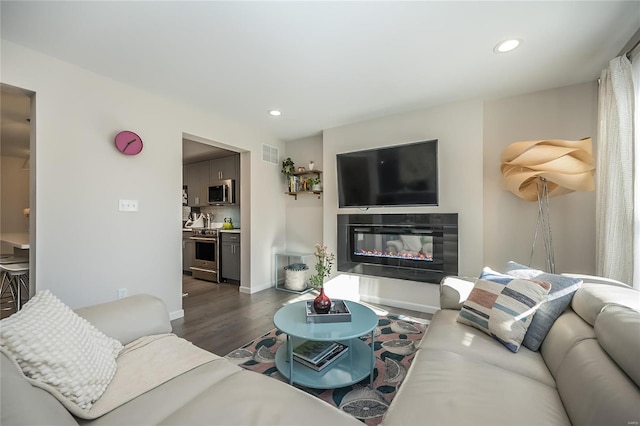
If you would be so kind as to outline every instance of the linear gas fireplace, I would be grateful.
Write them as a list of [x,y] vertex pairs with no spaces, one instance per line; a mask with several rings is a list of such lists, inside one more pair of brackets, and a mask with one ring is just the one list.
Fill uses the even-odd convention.
[[377,215],[338,215],[338,271],[426,282],[438,283],[445,275],[458,275],[458,235],[457,214],[379,214]]

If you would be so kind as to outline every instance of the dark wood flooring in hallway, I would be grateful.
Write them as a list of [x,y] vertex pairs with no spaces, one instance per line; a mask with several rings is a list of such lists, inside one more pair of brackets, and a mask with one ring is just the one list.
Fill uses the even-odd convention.
[[[312,292],[301,296],[297,294],[271,288],[251,295],[238,292],[238,285],[220,283],[219,284],[195,279],[188,275],[183,275],[183,301],[184,317],[172,321],[173,333],[192,342],[197,346],[221,356],[225,355],[273,328],[273,316],[278,309],[291,300],[297,299],[301,300],[314,298],[316,293]],[[380,305],[369,305],[391,313],[426,319],[431,319],[431,314]]]

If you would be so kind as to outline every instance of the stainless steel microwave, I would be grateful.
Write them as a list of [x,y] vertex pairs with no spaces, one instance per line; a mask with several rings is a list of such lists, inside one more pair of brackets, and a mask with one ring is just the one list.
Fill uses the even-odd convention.
[[228,204],[235,204],[235,180],[230,179],[228,180],[223,180],[215,182],[209,186],[208,191],[208,203],[217,205]]

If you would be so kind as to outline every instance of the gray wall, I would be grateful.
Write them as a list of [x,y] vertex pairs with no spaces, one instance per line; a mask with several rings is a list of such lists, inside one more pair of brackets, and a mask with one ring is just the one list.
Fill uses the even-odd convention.
[[[314,253],[314,244],[323,242],[323,223],[322,196],[320,200],[315,195],[303,194],[296,198],[288,195],[286,203],[286,217],[287,251],[301,253]],[[314,168],[324,172],[320,179],[324,182],[325,176],[335,172],[331,170],[324,170],[323,164],[322,141],[322,136],[320,135],[287,143],[285,157],[291,157],[296,167],[301,166],[308,168],[310,159],[314,161]],[[283,177],[282,189],[285,190],[286,184]]]
[[[29,230],[29,219],[23,213],[24,209],[30,207],[29,200],[29,169],[22,169],[25,162],[25,158],[21,158],[9,156],[2,156],[0,169],[1,175],[1,186],[0,193],[1,197],[0,226],[1,233],[27,233]],[[13,247],[2,245],[2,253],[13,253]]]
[[[501,151],[515,141],[553,138],[576,139],[592,136],[596,145],[597,102],[595,82],[576,85],[485,102],[473,101],[441,106],[325,130],[322,143],[324,179],[325,183],[322,206],[291,201],[287,202],[287,246],[299,248],[313,243],[319,228],[308,228],[298,220],[302,208],[306,217],[323,217],[323,242],[336,251],[336,215],[342,213],[364,213],[357,209],[338,209],[337,204],[335,157],[337,153],[435,138],[440,139],[440,178],[441,202],[439,207],[369,209],[366,213],[429,212],[457,212],[460,216],[460,275],[477,276],[484,265],[501,270],[509,259],[527,264],[536,223],[537,205],[520,199],[503,188],[499,167]],[[595,193],[582,191],[551,199],[553,238],[558,272],[594,273],[595,243]],[[334,277],[326,286],[330,296],[355,298],[423,311],[432,311],[438,308],[438,286],[399,280],[382,280],[375,278],[334,273]],[[286,151],[304,159],[318,149],[318,140],[288,142]],[[544,269],[543,252],[539,242],[532,266]]]
[[[253,292],[270,287],[273,252],[285,247],[285,196],[281,190],[279,168],[261,160],[262,142],[282,149],[285,145],[268,132],[131,87],[50,57],[2,40],[2,82],[35,92],[37,120],[35,129],[36,145],[36,199],[37,211],[35,227],[37,290],[49,289],[72,308],[115,299],[118,288],[127,287],[129,294],[150,293],[163,299],[174,316],[181,316],[182,302],[181,233],[182,139],[186,135],[236,148],[241,153],[242,193],[242,291]],[[131,157],[120,154],[113,146],[113,139],[118,130],[134,130],[144,139],[145,147],[140,155]],[[118,199],[135,199],[139,201],[139,210],[136,214],[118,212]]]
[[[484,229],[483,244],[484,264],[501,269],[509,259],[528,264],[535,229],[537,214],[537,203],[528,202],[503,189],[500,171],[500,157],[504,148],[514,142],[531,140],[554,139],[576,140],[591,136],[594,142],[594,149],[597,142],[597,83],[591,82],[487,102],[485,106],[483,159],[484,163],[483,187],[484,195]],[[566,195],[550,199],[552,239],[554,244],[556,271],[595,274],[595,192],[575,192]],[[532,267],[544,269],[544,249],[539,235]]]
[[[432,139],[439,139],[439,170],[440,204],[436,207],[409,207],[371,208],[365,213],[459,213],[459,272],[464,275],[477,274],[482,267],[483,210],[482,183],[482,131],[483,106],[481,101],[466,101],[344,126],[324,131],[323,146],[324,169],[332,172],[326,174],[323,200],[324,218],[324,241],[335,253],[336,249],[336,214],[364,213],[359,209],[338,207],[335,156],[339,153],[375,147],[382,147]],[[342,286],[358,286],[360,295],[363,300],[411,309],[433,311],[439,307],[437,285],[403,280],[380,279],[365,276],[350,279],[348,283],[331,285],[326,289],[330,297],[340,291]],[[349,288],[348,293],[355,293],[355,288]]]
[[[264,131],[133,88],[3,40],[1,72],[4,83],[35,91],[37,152],[32,164],[37,164],[35,242],[38,252],[35,263],[38,290],[48,288],[73,308],[114,299],[119,287],[127,287],[130,294],[147,292],[161,297],[176,316],[181,312],[181,240],[182,138],[186,134],[225,144],[242,152],[242,227],[243,291],[254,292],[271,286],[273,253],[287,249],[302,249],[320,239],[335,251],[337,213],[360,213],[359,209],[337,209],[335,158],[336,153],[435,138],[440,139],[440,206],[402,209],[370,209],[370,213],[415,212],[457,212],[460,216],[460,274],[477,275],[484,264],[500,268],[506,260],[527,261],[532,236],[523,229],[535,223],[535,208],[502,189],[496,167],[501,150],[512,141],[549,138],[578,138],[595,134],[596,89],[592,83],[483,103],[479,100],[456,103],[324,130],[321,156],[313,160],[325,171],[323,200],[313,198],[296,202],[285,195],[280,167],[261,161],[262,142],[279,147],[283,153],[285,145]],[[578,193],[551,200],[558,270],[593,273],[595,212],[594,193]],[[437,286],[398,280],[389,283],[367,277],[345,277],[344,289],[357,290],[364,299],[420,310],[437,308]],[[124,128],[140,132],[146,147],[140,156],[125,157],[113,149],[113,135]],[[134,214],[117,212],[117,199],[138,199],[141,211]],[[303,230],[305,217],[322,218],[323,226]],[[300,164],[307,163],[309,155],[287,146],[288,155],[301,156]],[[318,139],[307,140],[313,155],[318,152]]]

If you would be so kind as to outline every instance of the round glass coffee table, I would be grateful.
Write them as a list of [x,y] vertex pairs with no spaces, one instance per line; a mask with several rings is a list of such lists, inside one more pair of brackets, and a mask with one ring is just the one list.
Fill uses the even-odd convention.
[[[287,342],[278,349],[275,359],[277,369],[291,384],[296,383],[306,387],[322,389],[333,389],[357,383],[369,376],[372,385],[375,362],[374,347],[374,331],[378,323],[378,317],[370,308],[352,301],[345,301],[351,313],[351,322],[311,323],[306,323],[306,302],[302,301],[287,305],[277,311],[274,317],[274,324],[278,329],[287,334]],[[306,340],[319,341],[335,341],[349,346],[348,352],[340,359],[320,371],[316,371],[293,360],[293,348]],[[358,337],[371,333],[371,345],[368,345]]]

